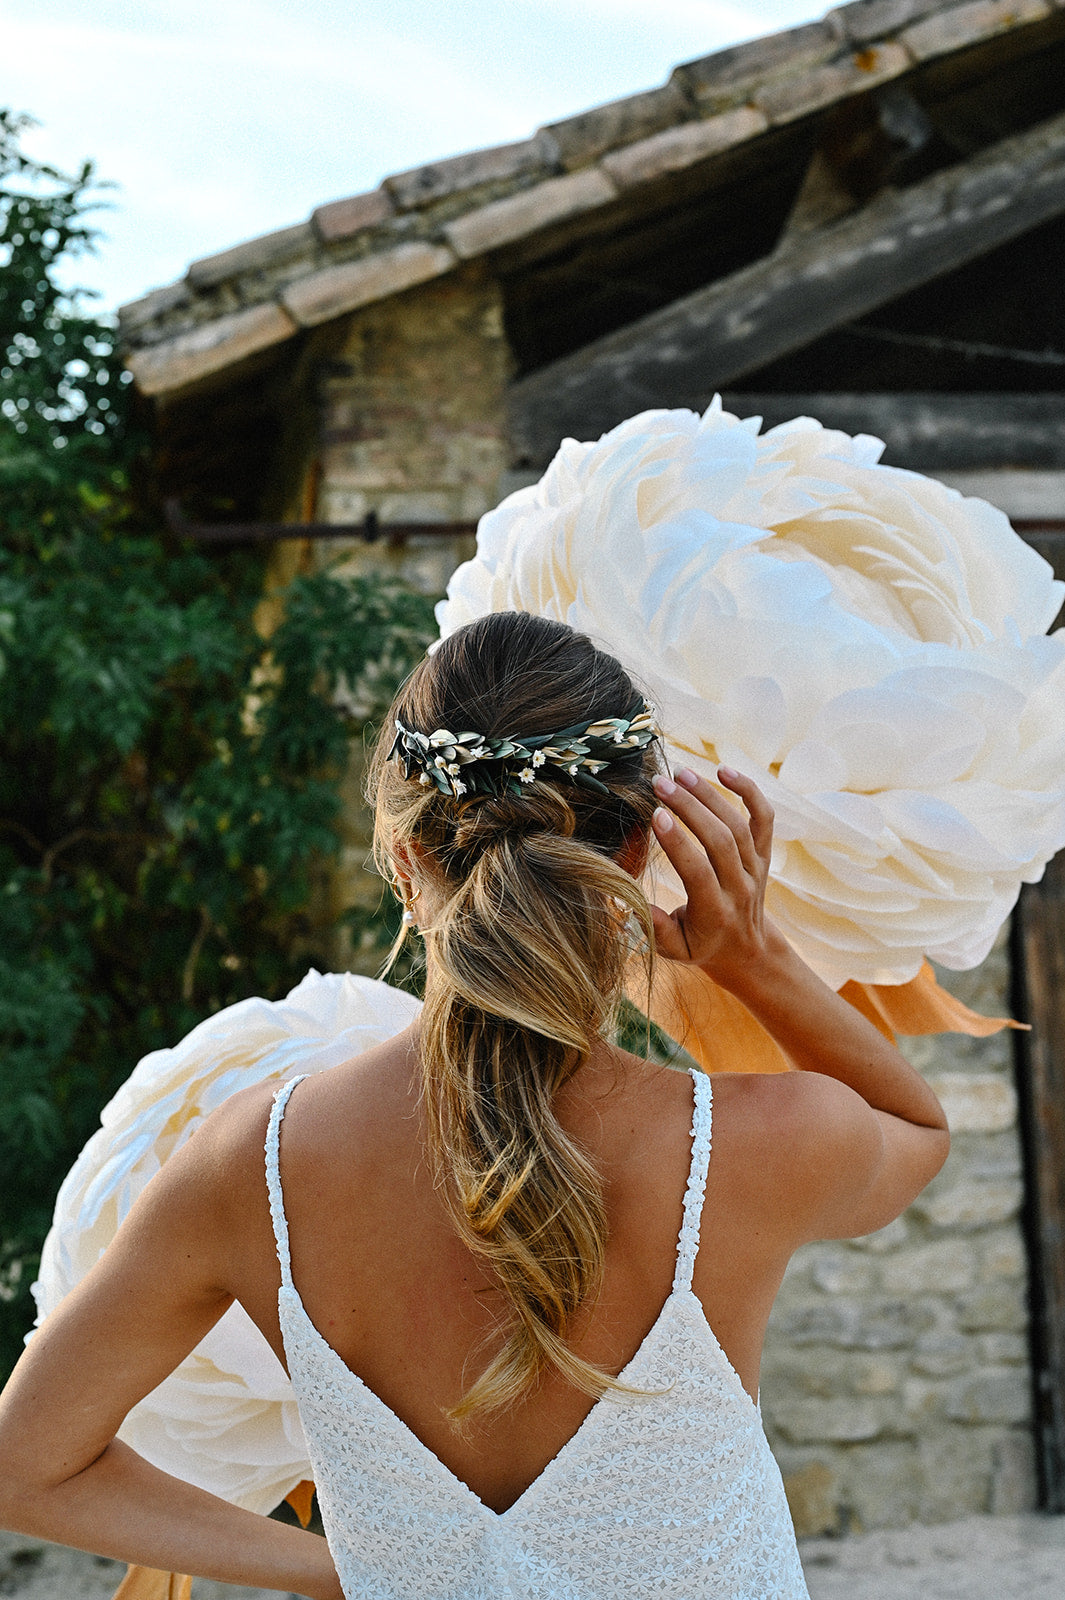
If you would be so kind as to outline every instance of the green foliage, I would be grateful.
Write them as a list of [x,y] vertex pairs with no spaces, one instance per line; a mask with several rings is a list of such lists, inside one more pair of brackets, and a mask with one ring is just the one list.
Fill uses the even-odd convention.
[[31,162],[18,150],[22,120],[0,112],[0,1196],[0,1369],[13,1360],[31,1316],[28,1288],[58,1182],[94,1126],[102,1105],[145,1051],[173,1042],[206,1014],[254,993],[276,998],[328,954],[307,910],[316,874],[337,849],[338,786],[353,738],[361,738],[435,631],[429,602],[396,583],[338,580],[327,573],[299,578],[283,597],[283,619],[265,645],[253,618],[263,587],[262,558],[253,552],[211,557],[159,537],[131,490],[143,456],[110,324],[57,286],[57,267],[92,242],[85,216],[95,202],[91,167],[69,177]]

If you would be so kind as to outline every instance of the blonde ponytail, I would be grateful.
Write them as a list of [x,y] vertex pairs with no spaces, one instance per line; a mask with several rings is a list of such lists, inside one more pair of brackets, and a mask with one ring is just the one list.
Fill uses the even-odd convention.
[[[505,1343],[450,1413],[454,1421],[516,1403],[552,1368],[577,1388],[597,1396],[617,1382],[570,1350],[568,1341],[578,1309],[600,1291],[607,1232],[601,1178],[587,1153],[565,1131],[554,1112],[557,1094],[587,1058],[609,1021],[620,994],[628,949],[622,926],[632,914],[651,946],[651,912],[635,879],[614,858],[635,844],[639,856],[653,808],[653,754],[635,751],[601,774],[605,794],[557,781],[537,781],[521,791],[462,800],[403,778],[387,757],[389,729],[374,759],[379,860],[416,846],[442,902],[426,938],[430,949],[420,1040],[428,1155],[461,1240],[489,1269],[506,1305]],[[396,716],[419,729],[475,725],[485,734],[548,730],[618,712],[633,697],[632,685],[618,664],[562,625],[507,612],[483,619],[450,639],[416,673],[397,701]],[[493,683],[492,659],[506,664]]]

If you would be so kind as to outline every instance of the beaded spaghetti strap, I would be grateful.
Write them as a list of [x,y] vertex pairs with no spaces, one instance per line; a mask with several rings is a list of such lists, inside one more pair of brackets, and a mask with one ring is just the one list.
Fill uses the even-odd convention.
[[672,1289],[691,1289],[695,1262],[699,1246],[700,1226],[711,1147],[712,1125],[712,1088],[710,1079],[703,1071],[692,1070],[694,1102],[693,1108],[691,1165],[684,1199],[683,1218],[678,1242],[677,1263]]
[[285,1214],[279,1168],[279,1149],[280,1127],[291,1092],[308,1075],[304,1074],[291,1079],[281,1086],[275,1095],[268,1125],[265,1148],[267,1185],[271,1216],[283,1287],[294,1288],[291,1272],[288,1226]]

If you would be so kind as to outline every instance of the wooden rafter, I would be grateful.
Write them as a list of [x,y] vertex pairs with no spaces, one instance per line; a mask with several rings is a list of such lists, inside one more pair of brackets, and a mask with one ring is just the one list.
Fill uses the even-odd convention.
[[765,429],[804,415],[850,434],[869,433],[885,441],[889,463],[929,472],[1003,468],[1065,470],[1065,392],[952,392],[948,391],[830,392],[723,393],[724,407],[740,417],[762,416]]
[[1058,116],[904,190],[883,192],[859,212],[810,233],[787,237],[772,255],[675,302],[516,382],[510,393],[510,431],[517,459],[543,465],[567,433],[588,439],[648,406],[698,403],[722,387],[915,288],[969,262],[1065,211],[1065,116]]

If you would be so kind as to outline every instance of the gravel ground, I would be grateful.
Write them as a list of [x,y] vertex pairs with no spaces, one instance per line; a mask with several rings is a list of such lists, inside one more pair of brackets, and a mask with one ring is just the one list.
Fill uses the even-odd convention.
[[[943,1525],[803,1542],[802,1552],[812,1600],[1065,1600],[1065,1518],[1032,1516],[978,1517]],[[10,1534],[0,1533],[0,1594],[13,1600],[110,1600],[125,1570],[115,1563]],[[193,1587],[194,1600],[277,1600],[277,1591],[254,1590],[198,1580]]]

